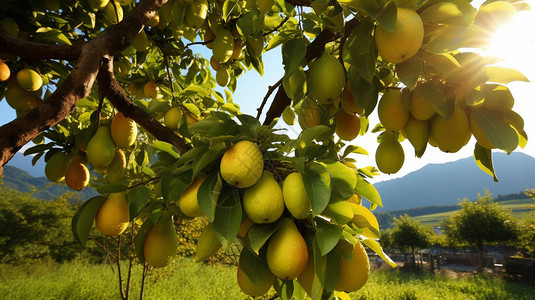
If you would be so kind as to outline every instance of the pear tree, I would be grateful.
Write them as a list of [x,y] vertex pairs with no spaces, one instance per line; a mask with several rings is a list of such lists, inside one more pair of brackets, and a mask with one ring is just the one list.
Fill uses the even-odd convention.
[[[516,70],[492,65],[495,60],[479,54],[501,22],[530,7],[522,1],[486,1],[478,10],[467,0],[392,1],[324,0],[80,0],[7,0],[0,7],[0,96],[17,112],[17,118],[0,127],[0,175],[3,166],[24,146],[24,154],[46,162],[45,173],[52,182],[63,182],[73,189],[95,188],[100,195],[86,200],[73,217],[71,229],[76,240],[85,246],[93,225],[108,239],[131,244],[132,252],[122,256],[143,265],[143,279],[152,268],[166,267],[173,260],[179,242],[173,222],[179,219],[204,218],[209,222],[198,240],[196,261],[203,261],[223,248],[239,245],[240,252],[236,283],[248,296],[261,296],[273,287],[282,299],[310,297],[314,299],[340,298],[363,287],[371,270],[366,251],[374,251],[394,268],[395,264],[383,252],[378,241],[381,235],[373,210],[383,202],[370,180],[382,173],[397,173],[403,166],[405,154],[400,144],[407,138],[420,158],[429,144],[446,153],[460,151],[472,136],[477,140],[473,157],[480,168],[497,180],[492,163],[492,150],[510,153],[528,142],[522,117],[514,111],[514,100],[507,83],[528,80]],[[266,94],[250,97],[258,106],[256,117],[242,113],[233,93],[246,72],[264,73],[263,53],[280,50],[285,74],[270,86]],[[357,145],[360,136],[377,134],[377,150],[375,166],[358,165],[354,155],[368,155],[364,147]],[[127,300],[129,292],[119,274],[120,297]],[[370,115],[379,114],[380,124],[370,124]],[[287,129],[299,127],[296,138]],[[120,250],[114,258],[121,264]]]

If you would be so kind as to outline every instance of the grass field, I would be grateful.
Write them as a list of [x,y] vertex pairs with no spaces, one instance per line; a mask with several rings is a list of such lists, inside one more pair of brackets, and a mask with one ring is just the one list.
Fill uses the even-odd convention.
[[[516,218],[520,219],[524,218],[529,214],[531,210],[530,206],[532,206],[535,202],[533,199],[529,199],[514,200],[510,200],[506,201],[498,202],[500,206],[506,209],[511,210],[512,215]],[[422,215],[413,217],[413,219],[420,221],[421,225],[440,226],[441,221],[451,215],[457,211],[450,211],[446,212],[433,214]]]
[[[64,264],[46,264],[21,267],[0,265],[0,299],[118,299],[117,277],[107,265],[88,265],[80,261]],[[485,276],[468,275],[462,278],[452,278],[448,276],[425,273],[419,274],[408,273],[398,270],[374,271],[365,287],[360,291],[350,294],[352,299],[479,299],[535,299],[535,288],[522,284],[508,282],[502,279]],[[150,273],[146,281],[145,299],[248,299],[237,287],[235,267],[215,266],[196,264],[187,259],[174,261],[170,266]],[[131,299],[139,299],[140,274],[141,269],[137,266],[133,276]]]

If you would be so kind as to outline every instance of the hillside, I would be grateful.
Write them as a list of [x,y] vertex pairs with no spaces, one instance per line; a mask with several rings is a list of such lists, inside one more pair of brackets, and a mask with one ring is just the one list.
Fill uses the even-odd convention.
[[478,193],[483,193],[486,188],[496,197],[501,194],[517,193],[526,189],[535,187],[535,158],[522,153],[513,153],[508,156],[504,153],[495,153],[493,156],[495,169],[500,182],[494,182],[491,177],[478,168],[473,158],[471,157],[448,163],[440,164],[430,164],[401,178],[381,182],[374,184],[381,196],[384,208],[378,208],[377,211],[388,211],[406,209],[417,207],[430,206],[456,205],[459,199],[467,198],[472,199],[476,197]]
[[67,192],[71,192],[73,200],[86,200],[98,194],[95,190],[88,188],[81,191],[73,191],[67,187],[64,183],[53,183],[44,177],[34,177],[23,170],[9,165],[5,165],[3,175],[0,180],[6,187],[23,192],[34,192],[31,197],[40,199],[51,200]]

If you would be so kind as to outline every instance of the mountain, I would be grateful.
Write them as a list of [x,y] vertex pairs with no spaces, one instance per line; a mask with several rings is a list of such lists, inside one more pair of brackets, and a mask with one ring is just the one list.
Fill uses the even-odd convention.
[[24,156],[21,152],[17,152],[13,157],[7,164],[9,166],[16,167],[25,171],[30,175],[34,177],[45,177],[44,168],[45,166],[44,157],[41,157],[36,163],[33,167],[32,163],[33,156]]
[[96,191],[90,188],[86,188],[81,191],[73,191],[67,187],[64,183],[53,183],[44,177],[35,177],[23,170],[9,165],[5,165],[3,175],[0,181],[7,187],[23,192],[32,192],[32,197],[40,199],[51,200],[60,196],[67,192],[71,193],[71,200],[86,200],[98,194]]
[[478,193],[483,194],[486,188],[496,197],[501,194],[517,193],[528,188],[535,188],[535,158],[523,153],[513,153],[509,155],[502,153],[493,153],[494,166],[499,182],[494,182],[492,177],[480,170],[471,156],[467,158],[452,162],[441,164],[430,164],[416,171],[399,178],[373,184],[381,195],[383,208],[378,207],[377,211],[388,211],[435,205],[454,205],[462,198],[475,199]]

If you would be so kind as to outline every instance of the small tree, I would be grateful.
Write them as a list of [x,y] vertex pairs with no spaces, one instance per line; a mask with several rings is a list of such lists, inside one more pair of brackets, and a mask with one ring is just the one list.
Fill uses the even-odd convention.
[[[531,204],[531,210],[530,217],[524,219],[521,226],[521,230],[519,238],[520,247],[522,248],[523,252],[529,256],[535,255],[535,204]],[[535,189],[529,189],[524,193],[529,197],[535,199]]]
[[484,196],[478,195],[478,199],[472,202],[465,198],[460,202],[461,210],[453,214],[448,225],[445,229],[449,239],[456,241],[460,243],[464,242],[469,245],[476,247],[479,253],[479,267],[482,268],[483,248],[484,245],[499,243],[504,243],[516,240],[519,234],[517,221],[512,216],[509,211],[501,207],[495,202],[487,190]]
[[413,259],[416,250],[428,247],[430,244],[433,233],[431,227],[422,226],[419,221],[413,220],[411,216],[405,214],[404,215],[394,219],[395,226],[392,233],[392,238],[393,244],[401,250],[408,250],[412,252]]

